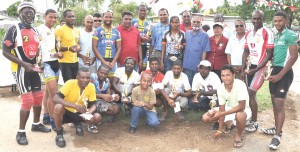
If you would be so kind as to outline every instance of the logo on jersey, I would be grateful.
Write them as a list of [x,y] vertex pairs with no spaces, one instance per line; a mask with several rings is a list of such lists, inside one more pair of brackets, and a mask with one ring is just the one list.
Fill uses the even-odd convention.
[[9,47],[12,46],[12,42],[10,40],[6,40],[5,39],[4,44]]

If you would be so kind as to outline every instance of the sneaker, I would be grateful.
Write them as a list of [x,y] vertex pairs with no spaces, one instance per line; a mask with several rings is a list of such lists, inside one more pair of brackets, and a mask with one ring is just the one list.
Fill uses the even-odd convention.
[[44,125],[49,124],[50,124],[50,115],[48,114],[44,114],[43,117],[43,124],[46,124]]
[[252,122],[247,126],[246,125],[245,130],[249,132],[253,132],[257,131],[258,127],[258,123],[256,122]]
[[[263,130],[261,131],[268,135],[274,135],[276,132],[276,128],[274,127],[270,128],[264,128],[260,129]],[[280,134],[279,136],[282,136],[282,130]]]
[[277,138],[273,138],[269,146],[270,149],[273,150],[277,150],[279,148],[280,140]]
[[37,125],[33,125],[32,123],[32,126],[31,131],[40,132],[42,132],[47,133],[52,131],[50,130],[52,129],[48,128],[42,124],[41,123]]
[[65,147],[66,143],[62,134],[61,135],[57,135],[55,139],[56,144],[57,146],[62,148]]
[[130,126],[129,131],[129,133],[133,134],[134,132],[135,134],[136,128]]
[[79,136],[83,136],[84,135],[82,127],[82,124],[80,123],[76,124],[75,125],[76,134]]
[[26,133],[24,132],[17,132],[16,139],[18,144],[21,145],[28,145],[28,141],[26,137]]

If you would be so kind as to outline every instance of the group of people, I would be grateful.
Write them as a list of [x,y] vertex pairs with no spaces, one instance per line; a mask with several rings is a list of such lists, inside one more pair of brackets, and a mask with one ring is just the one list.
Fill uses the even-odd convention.
[[[169,17],[168,10],[163,8],[158,11],[159,22],[152,26],[146,19],[147,9],[145,5],[138,6],[138,18],[134,20],[131,12],[122,12],[122,24],[116,28],[112,26],[113,12],[107,11],[102,14],[87,15],[84,20],[84,27],[80,30],[75,27],[75,15],[73,11],[68,9],[63,12],[65,24],[54,30],[57,18],[57,12],[51,8],[46,11],[44,17],[45,23],[35,28],[33,24],[37,8],[31,2],[22,2],[18,7],[20,23],[9,28],[5,35],[3,42],[3,55],[12,62],[12,71],[20,91],[22,103],[20,111],[20,123],[16,138],[19,145],[28,145],[25,131],[25,127],[31,108],[33,107],[34,118],[31,131],[52,132],[45,124],[50,124],[52,129],[57,133],[55,140],[57,146],[65,147],[66,143],[63,136],[63,123],[71,123],[75,128],[77,135],[83,136],[82,122],[87,123],[89,133],[98,133],[97,124],[101,121],[102,115],[108,115],[108,122],[112,122],[123,106],[126,113],[131,117],[130,122],[129,133],[135,133],[141,116],[146,116],[146,125],[156,129],[167,117],[170,109],[174,109],[174,113],[178,120],[184,120],[183,111],[187,109],[202,110],[208,111],[202,116],[203,122],[218,122],[213,125],[216,131],[211,138],[220,138],[222,133],[229,133],[233,128],[237,128],[233,145],[236,149],[243,146],[242,134],[244,130],[251,132],[258,130],[256,93],[263,84],[264,79],[268,79],[275,120],[275,127],[267,128],[262,128],[263,133],[274,135],[269,147],[276,150],[279,146],[285,117],[284,102],[293,79],[292,65],[297,61],[297,35],[286,27],[288,19],[286,13],[281,11],[274,14],[274,24],[277,31],[275,35],[267,28],[263,26],[264,13],[258,9],[252,13],[252,21],[254,29],[247,31],[244,20],[235,20],[235,33],[233,35],[223,23],[224,19],[221,13],[214,16],[214,23],[211,30],[201,24],[202,18],[187,11],[182,12],[182,24],[178,16]],[[59,89],[57,85],[60,70],[65,84]],[[46,87],[43,92],[41,88],[42,84],[38,73],[42,73]],[[43,102],[44,107],[43,124],[39,122]],[[158,115],[156,111],[156,107],[163,107],[163,111]],[[273,60],[272,71],[270,66],[265,66],[269,60]],[[144,68],[146,61],[150,69]]]

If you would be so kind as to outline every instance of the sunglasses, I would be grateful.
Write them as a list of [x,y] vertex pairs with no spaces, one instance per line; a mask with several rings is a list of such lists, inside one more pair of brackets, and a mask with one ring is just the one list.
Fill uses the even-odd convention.
[[244,27],[244,25],[235,25],[236,28],[240,27]]
[[94,20],[94,22],[102,22],[102,20]]

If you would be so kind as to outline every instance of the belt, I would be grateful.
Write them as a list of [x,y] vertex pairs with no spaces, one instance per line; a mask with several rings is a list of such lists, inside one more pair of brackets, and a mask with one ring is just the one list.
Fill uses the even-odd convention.
[[181,54],[180,53],[176,54],[173,54],[167,53],[167,56],[180,56]]

